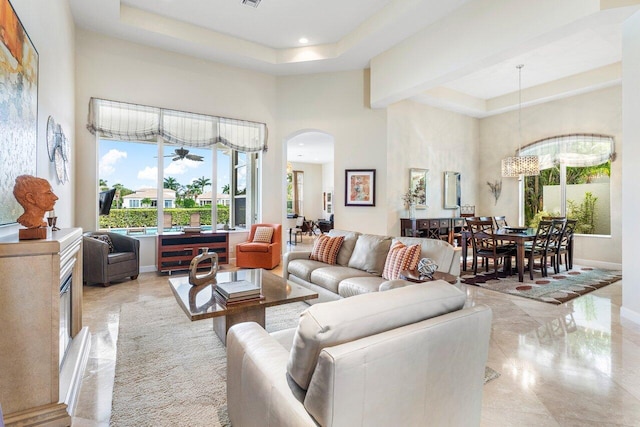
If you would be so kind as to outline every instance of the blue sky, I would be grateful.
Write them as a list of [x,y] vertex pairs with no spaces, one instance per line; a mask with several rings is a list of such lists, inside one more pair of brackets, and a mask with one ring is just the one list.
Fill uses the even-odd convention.
[[[105,180],[109,187],[119,183],[132,190],[157,187],[157,145],[106,140],[100,140],[99,149],[99,178]],[[173,161],[171,157],[164,157],[165,178],[171,176],[182,185],[186,185],[203,176],[211,179],[212,169],[211,150],[205,149],[189,148],[190,153],[205,157],[202,163],[185,159]],[[220,193],[223,186],[229,183],[229,157],[218,153],[218,193]],[[176,147],[166,145],[164,149],[165,155],[171,154]],[[210,187],[204,190],[209,191]]]

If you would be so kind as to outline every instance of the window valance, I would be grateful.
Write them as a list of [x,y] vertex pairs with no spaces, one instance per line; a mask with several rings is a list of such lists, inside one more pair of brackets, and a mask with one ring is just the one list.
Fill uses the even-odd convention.
[[593,134],[572,134],[552,137],[537,141],[524,147],[518,151],[518,156],[538,156],[541,170],[548,169],[553,167],[561,162],[571,167],[583,167],[599,165],[613,159],[615,155],[614,139],[610,136]]
[[248,152],[267,151],[267,131],[266,124],[261,123],[193,113],[101,99],[91,97],[89,105],[89,114],[87,127],[90,132],[106,138],[136,140],[142,141],[154,139],[159,135],[169,144],[194,147],[207,147],[219,143],[239,151]]

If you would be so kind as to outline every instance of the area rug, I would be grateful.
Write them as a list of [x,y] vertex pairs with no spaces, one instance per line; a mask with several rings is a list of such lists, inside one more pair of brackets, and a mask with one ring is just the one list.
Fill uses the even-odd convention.
[[568,272],[563,271],[559,274],[551,274],[547,277],[541,277],[539,272],[534,273],[534,280],[530,280],[528,272],[525,272],[525,282],[518,282],[517,274],[508,277],[503,271],[498,271],[498,279],[496,280],[493,271],[476,275],[468,271],[461,274],[461,282],[470,285],[474,285],[495,291],[523,297],[554,304],[561,304],[622,279],[621,271],[575,266]]
[[[225,348],[212,330],[212,320],[190,322],[172,297],[158,300],[123,304],[121,308],[117,348],[117,355],[110,426],[230,426],[226,406],[226,353]],[[269,332],[297,326],[300,312],[308,307],[305,303],[295,303],[267,308],[266,319],[266,328]],[[500,375],[487,366],[485,373],[485,384]]]

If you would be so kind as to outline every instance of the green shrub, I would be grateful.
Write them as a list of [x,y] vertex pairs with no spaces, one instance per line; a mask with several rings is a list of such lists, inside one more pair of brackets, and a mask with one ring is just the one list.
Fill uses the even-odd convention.
[[[119,228],[142,227],[153,227],[157,226],[157,208],[140,208],[118,209],[111,208],[109,216],[99,216],[99,224],[100,228]],[[203,207],[189,208],[165,208],[163,213],[170,213],[172,217],[172,224],[177,225],[188,225],[190,222],[190,217],[192,213],[200,213],[200,222],[204,225],[211,225],[211,209],[208,205]],[[218,223],[223,224],[228,223],[229,217],[229,206],[217,205],[218,217]]]

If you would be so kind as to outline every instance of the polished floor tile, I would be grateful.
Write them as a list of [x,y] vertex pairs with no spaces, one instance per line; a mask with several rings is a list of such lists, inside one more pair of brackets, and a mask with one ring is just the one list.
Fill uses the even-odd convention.
[[[620,319],[621,281],[559,306],[494,292],[477,287],[460,285],[467,293],[467,305],[487,303],[494,311],[488,365],[500,373],[500,377],[487,384],[483,390],[482,427],[501,426],[640,426],[640,326]],[[73,426],[90,427],[107,426],[110,419],[120,308],[123,303],[158,299],[172,296],[168,283],[168,276],[145,272],[136,281],[124,281],[108,287],[84,286],[83,321],[92,333],[92,348],[73,422]],[[311,237],[305,237],[302,244],[287,246],[287,250],[309,250],[313,241]],[[280,267],[273,271],[281,274]]]

